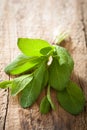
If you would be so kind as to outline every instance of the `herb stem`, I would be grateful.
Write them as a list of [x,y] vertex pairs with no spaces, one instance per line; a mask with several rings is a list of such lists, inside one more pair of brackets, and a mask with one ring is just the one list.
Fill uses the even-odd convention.
[[50,85],[48,85],[47,92],[47,98],[53,110],[55,110],[55,106],[52,101],[50,93]]
[[69,37],[68,33],[64,32],[62,33],[61,33],[57,36],[56,37],[54,43],[57,45],[61,44],[61,42],[62,42]]

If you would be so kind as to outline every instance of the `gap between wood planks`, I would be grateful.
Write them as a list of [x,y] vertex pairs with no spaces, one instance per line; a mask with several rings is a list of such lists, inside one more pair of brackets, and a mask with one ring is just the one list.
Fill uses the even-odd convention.
[[85,22],[84,18],[85,20],[84,15],[84,7],[83,7],[85,3],[84,1],[82,2],[81,3],[81,9],[82,21],[84,34],[86,47],[87,49],[87,41],[86,28]]
[[[9,99],[9,88],[7,92],[8,92],[7,98],[6,109],[4,121],[3,128],[3,130],[5,130],[6,122],[7,115],[8,111]],[[10,81],[10,77],[9,75],[9,79]]]

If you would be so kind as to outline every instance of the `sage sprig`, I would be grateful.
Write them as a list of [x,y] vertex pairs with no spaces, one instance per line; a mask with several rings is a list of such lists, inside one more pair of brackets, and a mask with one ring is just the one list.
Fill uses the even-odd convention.
[[[42,99],[40,105],[40,111],[43,115],[44,114],[48,113],[51,109],[55,110],[55,106],[52,100],[50,89],[53,88],[56,92],[58,101],[63,108],[70,113],[75,115],[80,113],[83,109],[85,104],[85,98],[83,92],[79,86],[77,84],[70,80],[70,78],[72,71],[74,67],[74,62],[71,56],[68,51],[64,48],[58,45],[52,45],[47,42],[47,41],[39,39],[19,38],[17,43],[19,50],[20,48],[21,53],[18,57],[5,67],[5,73],[8,74],[17,76],[17,77],[10,81],[5,80],[7,81],[0,82],[0,88],[4,89],[9,88],[12,96],[15,96],[20,93],[19,98],[21,106],[24,108],[30,107],[38,98],[40,94],[43,90],[44,88],[47,89],[47,94]],[[57,36],[57,39],[59,45],[64,39],[66,35],[61,34],[60,36],[59,34],[59,40]],[[51,60],[50,64],[48,64],[50,58],[51,56]]]

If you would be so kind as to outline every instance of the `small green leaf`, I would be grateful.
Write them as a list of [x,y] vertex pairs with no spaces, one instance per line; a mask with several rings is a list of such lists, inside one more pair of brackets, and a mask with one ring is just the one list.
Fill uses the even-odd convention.
[[38,65],[41,61],[42,58],[36,57],[29,57],[22,54],[20,54],[16,59],[7,66],[6,65],[5,71],[7,74],[16,75],[17,75],[30,70],[36,67],[37,65],[38,67]]
[[46,114],[50,111],[51,107],[50,102],[49,103],[48,99],[46,95],[42,100],[40,106],[40,111],[42,114]]
[[18,41],[18,46],[19,48],[25,55],[30,56],[42,56],[42,54],[40,52],[41,49],[47,47],[51,47],[51,45],[46,41],[39,39],[35,39],[23,38],[19,38]]
[[80,111],[81,113],[84,107],[85,102],[85,98],[83,93],[81,89],[79,89],[81,88],[76,85],[78,84],[76,84],[71,81],[70,81],[68,85],[64,91],[62,91],[58,92],[57,97],[58,101],[59,101],[61,106],[67,111],[70,113],[75,115],[80,113]]
[[11,95],[14,96],[16,95],[21,91],[30,83],[33,78],[33,75],[31,74],[26,74],[28,75],[23,75],[19,77],[14,79],[12,85],[11,91]]
[[31,106],[36,100],[40,94],[42,90],[43,81],[44,79],[43,80],[45,73],[45,72],[47,68],[46,67],[46,63],[42,62],[42,63],[34,73],[34,75],[33,79],[25,88],[24,90],[23,88],[23,90],[20,97],[20,102],[21,106],[25,108]]
[[51,87],[57,90],[61,91],[65,88],[67,83],[68,83],[71,73],[71,71],[67,65],[68,64],[64,64],[60,66],[57,58],[56,57],[54,58],[53,59],[52,63],[49,67],[49,83]]
[[8,80],[0,82],[0,88],[4,89],[9,88],[12,83],[12,81]]
[[53,110],[55,110],[56,107],[55,106],[52,101],[50,93],[50,86],[48,86],[47,97],[48,100]]
[[44,47],[46,48],[42,48],[40,51],[41,54],[45,55],[49,55],[51,52],[52,54],[52,52],[54,48],[50,47]]

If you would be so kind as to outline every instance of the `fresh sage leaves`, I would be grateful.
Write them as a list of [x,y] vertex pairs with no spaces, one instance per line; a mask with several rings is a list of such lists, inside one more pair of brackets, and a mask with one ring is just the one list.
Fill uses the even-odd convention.
[[9,88],[12,83],[12,81],[8,80],[0,82],[0,88],[4,89]]
[[42,85],[43,82],[46,69],[47,69],[45,61],[43,61],[39,67],[34,73],[33,80],[24,88],[26,89],[23,89],[22,93],[21,91],[20,102],[21,106],[25,108],[31,106],[36,100],[40,94],[42,90],[43,85],[42,87],[43,83]]
[[23,75],[19,77],[14,79],[12,83],[11,91],[11,95],[14,96],[16,95],[26,87],[31,81],[32,79],[33,81],[33,75],[31,74],[27,74],[29,75]]
[[23,54],[20,54],[13,62],[12,60],[12,64],[11,62],[5,69],[5,72],[8,74],[14,75],[18,75],[27,71],[29,71],[37,67],[43,59],[42,57],[30,57]]
[[43,98],[40,105],[40,111],[42,114],[46,114],[51,110],[51,106],[49,101],[48,100],[47,96],[43,97]]
[[64,109],[72,114],[79,114],[81,111],[82,113],[82,111],[84,107],[85,102],[85,98],[83,93],[81,89],[77,86],[77,84],[71,81],[70,80],[65,90],[61,91],[57,93],[57,98],[59,102]]
[[51,49],[51,45],[46,41],[39,39],[35,39],[23,38],[19,38],[18,41],[18,46],[19,48],[22,52],[23,53],[28,56],[40,56],[44,54],[39,52],[42,50],[41,49],[45,48],[46,47],[50,47]]
[[59,91],[61,91],[65,88],[67,83],[68,83],[70,76],[71,72],[70,74],[69,69],[67,65],[66,64],[60,65],[59,64],[59,63],[57,58],[54,58],[52,63],[49,68],[49,83],[51,87]]
[[[9,88],[10,88],[11,94],[12,96],[16,96],[18,93],[21,106],[24,108],[30,107],[38,98],[40,94],[43,91],[44,87],[47,91],[46,95],[42,98],[40,105],[40,111],[43,115],[44,114],[48,113],[51,109],[55,110],[56,107],[53,102],[51,97],[51,93],[50,89],[53,88],[56,92],[58,101],[63,108],[70,113],[75,115],[80,113],[83,110],[85,102],[85,98],[83,93],[80,87],[75,83],[70,80],[70,78],[72,71],[74,67],[74,63],[72,58],[69,53],[66,49],[58,45],[50,45],[47,41],[39,39],[19,38],[17,43],[18,47],[22,53],[14,60],[8,65],[6,66],[5,71],[7,74],[12,75],[16,75],[17,77],[10,81],[8,80],[1,82],[0,83],[0,88],[4,89]],[[64,39],[66,35],[61,34],[57,39],[59,45]],[[50,60],[49,62],[50,58],[51,56],[51,62]]]

